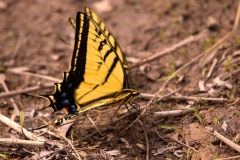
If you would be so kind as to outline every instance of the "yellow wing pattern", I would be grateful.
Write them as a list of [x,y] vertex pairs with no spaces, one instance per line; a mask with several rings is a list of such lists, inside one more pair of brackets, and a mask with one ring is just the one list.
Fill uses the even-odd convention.
[[64,73],[63,83],[55,83],[55,93],[48,95],[42,95],[49,99],[51,103],[50,105],[55,111],[60,110],[65,110],[68,115],[64,118],[55,121],[56,124],[60,124],[64,121],[93,108],[117,103],[121,105],[124,104],[129,103],[140,93],[137,91],[129,88],[127,73],[129,68],[121,51],[114,38],[110,33],[103,22],[96,13],[86,7],[86,13],[77,12],[76,21],[70,19],[71,23],[76,30],[75,37],[75,41],[73,53],[70,70]]
[[[123,53],[122,52],[121,48],[120,47],[114,37],[109,30],[102,19],[98,16],[98,14],[94,12],[94,11],[87,7],[85,9],[85,13],[96,22],[101,29],[102,31],[107,37],[110,42],[110,43],[112,46],[112,47],[118,55],[123,64],[124,67],[127,74],[128,74],[128,73],[130,69],[130,68]],[[74,19],[70,18],[69,20],[74,29],[76,29],[76,23]]]

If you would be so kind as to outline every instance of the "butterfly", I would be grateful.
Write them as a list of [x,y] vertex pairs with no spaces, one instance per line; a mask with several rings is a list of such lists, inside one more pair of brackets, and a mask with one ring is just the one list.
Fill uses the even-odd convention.
[[76,31],[75,34],[75,41],[71,64],[69,71],[63,73],[63,81],[60,83],[55,83],[55,93],[48,95],[41,95],[50,101],[49,107],[52,107],[54,111],[63,110],[66,112],[67,116],[54,121],[54,123],[59,125],[65,121],[74,117],[79,114],[94,108],[115,104],[121,105],[130,103],[141,93],[138,91],[130,88],[128,80],[128,75],[130,68],[120,48],[115,39],[108,29],[103,21],[94,11],[89,8],[85,8],[85,13],[78,12],[76,16],[76,20],[70,18],[69,20],[71,24]]

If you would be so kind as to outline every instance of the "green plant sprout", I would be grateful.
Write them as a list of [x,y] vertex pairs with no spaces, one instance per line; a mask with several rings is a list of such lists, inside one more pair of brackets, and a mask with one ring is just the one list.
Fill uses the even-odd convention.
[[186,1],[185,0],[181,0],[180,2],[181,6],[185,7],[186,5]]
[[25,113],[21,111],[20,116],[20,123],[21,127],[23,127],[25,119]]
[[4,150],[4,154],[0,154],[0,158],[1,157],[6,160],[8,160],[9,159],[6,153],[5,152]]
[[208,68],[203,68],[201,73],[202,77],[205,77],[207,69]]
[[159,32],[160,36],[160,39],[163,43],[165,40],[165,33],[163,29],[160,29],[160,34]]
[[167,69],[166,72],[169,76],[173,74],[176,70],[176,66],[175,61],[173,57],[174,56],[170,56],[171,63],[170,68],[171,69]]
[[203,120],[201,116],[199,115],[201,114],[195,113],[195,115],[200,123],[201,124],[203,124]]
[[[176,72],[176,66],[175,61],[173,57],[174,56],[170,56],[171,62],[170,68],[165,69],[164,71],[167,76],[165,76],[161,78],[157,79],[158,80],[165,80],[169,78],[170,76]],[[176,78],[176,75],[175,76]]]
[[168,159],[172,159],[170,154],[164,154],[164,156]]
[[214,160],[218,159],[218,152],[214,155],[212,155],[212,156]]
[[24,107],[20,101],[18,101],[19,106],[21,110],[25,108]]
[[191,148],[188,148],[187,153],[186,151],[186,156],[187,160],[189,160],[191,157],[191,152],[190,154]]
[[211,46],[217,41],[212,37],[208,37],[208,39],[206,40],[204,40],[204,43],[205,49],[211,48],[209,47]]
[[205,102],[200,98],[196,97],[196,99],[197,99],[199,104],[203,106],[206,106],[208,104]]
[[188,62],[189,61],[187,49],[185,48],[184,48],[182,53],[186,62]]
[[225,67],[226,71],[231,71],[232,69],[231,65],[232,59],[233,58],[229,58],[227,61],[227,64],[226,62]]
[[225,14],[228,10],[229,12],[229,5],[224,5],[224,10],[223,10]]
[[236,89],[237,91],[235,84],[233,88],[234,89],[232,89],[230,94],[228,93],[226,93],[226,95],[230,100],[234,98],[236,93]]
[[7,33],[7,37],[10,37],[8,38],[15,36],[15,35],[14,31],[8,31]]
[[240,137],[239,137],[235,140],[234,141],[235,144],[239,144],[240,140]]
[[220,116],[219,116],[215,118],[214,119],[214,124],[217,125],[220,123]]
[[179,11],[175,9],[171,9],[170,14],[175,17],[178,17],[179,15]]
[[161,107],[165,108],[166,105],[164,105],[166,104],[160,101],[159,104]]
[[180,133],[180,131],[176,126],[162,125],[161,124],[160,128],[169,130],[173,130],[178,133]]
[[236,40],[238,47],[240,47],[240,39],[238,37]]
[[200,124],[203,124],[203,120],[199,113],[199,111],[194,107],[190,108],[189,109],[189,110],[194,112],[194,114],[197,118]]
[[2,66],[0,66],[0,72],[1,72],[5,73],[6,71],[6,69]]
[[74,137],[78,138],[77,139],[81,141],[81,139],[76,133],[72,133]]

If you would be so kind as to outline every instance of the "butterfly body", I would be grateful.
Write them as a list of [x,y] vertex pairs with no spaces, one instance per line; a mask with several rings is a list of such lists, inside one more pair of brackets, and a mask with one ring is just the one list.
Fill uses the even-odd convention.
[[132,102],[134,98],[140,94],[137,90],[130,89],[127,75],[129,71],[129,67],[121,50],[114,38],[106,27],[104,23],[97,14],[88,8],[85,9],[86,13],[77,12],[76,21],[70,18],[70,22],[76,30],[74,47],[70,70],[68,72],[64,72],[63,81],[55,84],[55,93],[48,95],[42,95],[50,100],[50,105],[55,111],[59,110],[63,110],[69,115],[64,118],[55,121],[56,124],[61,124],[62,122],[88,110],[98,107],[105,106],[112,104],[116,104],[123,105]]

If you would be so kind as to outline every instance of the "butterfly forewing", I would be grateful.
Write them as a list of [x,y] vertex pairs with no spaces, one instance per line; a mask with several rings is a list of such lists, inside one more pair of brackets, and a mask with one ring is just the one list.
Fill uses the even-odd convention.
[[[106,36],[102,34],[102,30],[99,27],[93,20],[83,13],[78,13],[76,21],[76,30],[79,30],[81,32],[76,32],[76,41],[74,50],[76,55],[72,59],[73,64],[70,70],[76,76],[83,74],[83,81],[75,91],[75,99],[80,105],[88,102],[94,99],[98,99],[110,95],[117,92],[121,92],[123,88],[124,80],[125,78],[124,73],[124,69],[122,63],[117,55],[109,43]],[[84,75],[81,70],[82,69],[78,69],[78,66],[84,64],[85,64],[84,69],[85,67]],[[87,38],[84,33],[88,33]],[[87,56],[82,57],[83,53]]]

